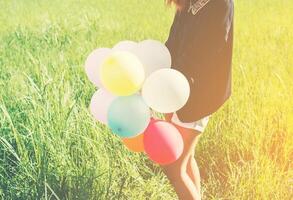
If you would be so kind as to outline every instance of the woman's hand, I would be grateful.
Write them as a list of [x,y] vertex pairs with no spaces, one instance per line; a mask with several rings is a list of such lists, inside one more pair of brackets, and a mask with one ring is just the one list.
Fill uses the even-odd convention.
[[171,123],[171,118],[172,120],[173,113],[168,113],[164,115],[165,117],[165,119],[166,121]]

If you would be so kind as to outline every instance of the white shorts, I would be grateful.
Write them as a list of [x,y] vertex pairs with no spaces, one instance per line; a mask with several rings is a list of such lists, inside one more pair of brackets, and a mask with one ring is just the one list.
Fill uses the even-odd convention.
[[193,129],[202,133],[205,129],[208,123],[209,119],[210,116],[207,116],[197,121],[188,123],[181,122],[178,117],[176,113],[173,113],[171,120],[171,122],[172,122],[177,125],[185,128]]

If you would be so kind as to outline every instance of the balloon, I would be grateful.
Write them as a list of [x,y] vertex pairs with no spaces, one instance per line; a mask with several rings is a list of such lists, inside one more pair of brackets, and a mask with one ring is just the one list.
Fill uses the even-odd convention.
[[112,50],[115,51],[128,51],[132,53],[135,53],[138,45],[136,42],[125,40],[126,41],[122,41],[115,45]]
[[165,113],[171,113],[176,111],[183,107],[186,103],[189,97],[190,93],[190,87],[188,81],[183,74],[176,70],[172,69],[160,69],[149,76],[144,83],[142,90],[142,95],[145,101],[149,107],[158,112]]
[[168,49],[165,45],[158,41],[152,40],[146,40],[139,43],[138,46],[137,50],[135,54],[136,54],[143,64],[145,68],[146,76],[147,77],[153,72],[159,69],[164,68],[171,68],[171,57],[170,53]]
[[151,120],[151,121],[147,129],[144,133],[144,139],[143,139],[145,151],[149,158],[155,162],[161,165],[167,165],[172,163],[176,161],[181,155],[183,151],[184,145],[182,137],[180,133],[176,127],[172,124],[168,122],[160,120]]
[[87,75],[89,79],[93,84],[99,88],[102,88],[102,84],[101,84],[99,76],[100,66],[104,59],[111,53],[111,49],[107,48],[99,48],[90,53],[85,62],[85,70]]
[[136,56],[128,52],[124,51],[118,51],[113,53],[106,58],[101,67],[100,74],[101,80],[105,88],[114,94],[118,96],[126,96],[131,95],[137,92],[141,87],[145,77],[144,69],[141,63]]
[[121,137],[134,137],[143,132],[147,127],[150,120],[150,111],[148,107],[143,100],[141,96],[137,95],[131,95],[133,96],[121,97],[117,97],[111,104],[108,111],[108,123],[110,127],[114,133]]
[[94,118],[95,119],[100,122],[104,124],[107,124],[107,119],[108,109],[110,105],[115,98],[115,96],[102,89],[99,89],[99,90],[95,92],[91,100],[90,105],[90,111]]
[[130,150],[134,152],[144,152],[144,146],[143,142],[144,134],[139,134],[138,136],[131,138],[123,138],[122,140],[125,146]]

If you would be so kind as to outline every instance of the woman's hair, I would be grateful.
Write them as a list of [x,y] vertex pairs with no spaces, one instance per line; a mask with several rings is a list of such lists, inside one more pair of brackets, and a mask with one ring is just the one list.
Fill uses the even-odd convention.
[[187,0],[166,0],[167,4],[172,5],[170,4],[174,4],[176,7],[176,8],[180,10],[180,9],[184,8]]

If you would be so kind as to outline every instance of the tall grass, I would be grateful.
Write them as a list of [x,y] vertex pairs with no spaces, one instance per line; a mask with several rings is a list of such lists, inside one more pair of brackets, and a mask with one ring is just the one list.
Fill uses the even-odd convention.
[[[162,1],[152,0],[68,0],[64,1],[24,0],[2,0],[0,4],[0,188],[0,199],[153,199],[176,199],[176,195],[158,166],[153,165],[144,155],[130,153],[108,129],[94,122],[88,111],[89,101],[95,89],[85,76],[83,65],[85,58],[91,50],[98,47],[111,46],[121,40],[128,39],[137,41],[149,38],[165,41],[172,21],[173,14],[172,10],[165,8]],[[255,200],[285,200],[293,199],[293,173],[292,169],[293,151],[293,48],[293,2],[289,0],[237,0],[235,4],[235,40],[233,72],[233,96],[212,118],[196,150],[196,155],[202,175],[203,193],[204,199]]]

